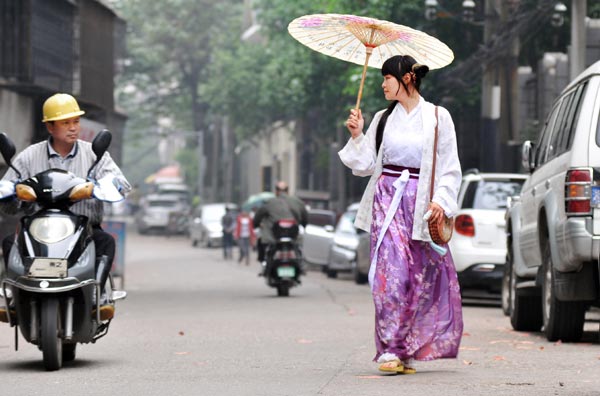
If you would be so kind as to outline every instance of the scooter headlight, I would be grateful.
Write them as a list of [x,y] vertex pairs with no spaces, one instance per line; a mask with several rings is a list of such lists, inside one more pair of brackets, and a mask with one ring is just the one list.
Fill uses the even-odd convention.
[[30,234],[39,242],[49,244],[56,243],[63,240],[73,234],[75,230],[75,227],[73,223],[69,218],[63,217],[44,217],[42,218],[37,218],[33,220],[29,228]]

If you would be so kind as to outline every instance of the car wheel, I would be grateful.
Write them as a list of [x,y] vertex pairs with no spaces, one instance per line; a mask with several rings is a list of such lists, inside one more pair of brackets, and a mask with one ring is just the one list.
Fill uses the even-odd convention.
[[511,286],[511,279],[512,263],[509,250],[506,257],[503,273],[501,289],[501,302],[502,310],[505,316],[509,316],[510,314]]
[[547,243],[544,253],[544,274],[542,292],[543,321],[546,338],[550,341],[577,341],[581,339],[585,320],[585,303],[577,301],[561,301],[557,299],[555,291],[554,273],[553,268],[550,245]]
[[325,271],[326,274],[328,278],[336,278],[337,276],[337,271],[335,270],[333,270],[327,267]]
[[368,275],[361,272],[360,271],[356,263],[354,263],[353,270],[353,276],[356,284],[362,285],[368,282]]
[[542,312],[541,302],[538,294],[534,292],[530,288],[517,289],[517,284],[520,279],[516,273],[515,268],[511,259],[510,268],[510,299],[509,312],[511,324],[514,330],[521,331],[539,331],[542,325]]

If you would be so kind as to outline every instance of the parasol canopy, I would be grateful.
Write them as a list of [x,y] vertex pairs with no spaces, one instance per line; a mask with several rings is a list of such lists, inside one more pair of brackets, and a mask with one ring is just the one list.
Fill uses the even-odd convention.
[[275,197],[275,193],[266,191],[257,194],[251,195],[242,205],[242,210],[249,212],[250,211],[261,206],[270,199]]
[[289,34],[301,43],[314,50],[327,55],[364,66],[356,105],[359,109],[367,66],[380,68],[387,59],[395,55],[411,55],[418,63],[426,65],[431,69],[441,68],[451,63],[454,58],[454,54],[450,48],[438,39],[423,32],[401,25],[390,22],[362,16],[335,14],[314,14],[300,17],[292,21],[288,27]]

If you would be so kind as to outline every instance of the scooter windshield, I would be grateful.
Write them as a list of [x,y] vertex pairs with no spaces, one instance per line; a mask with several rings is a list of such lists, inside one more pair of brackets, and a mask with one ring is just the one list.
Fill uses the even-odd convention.
[[96,199],[107,202],[118,202],[124,199],[123,195],[119,191],[115,183],[116,179],[113,175],[108,175],[98,180],[96,184],[93,189],[93,195]]

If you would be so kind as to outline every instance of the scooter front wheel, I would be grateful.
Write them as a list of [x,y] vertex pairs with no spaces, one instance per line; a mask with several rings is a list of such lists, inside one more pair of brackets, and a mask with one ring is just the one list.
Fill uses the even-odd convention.
[[41,342],[44,366],[47,371],[52,371],[60,369],[62,365],[62,357],[61,320],[59,299],[55,298],[49,298],[42,301],[41,322]]

